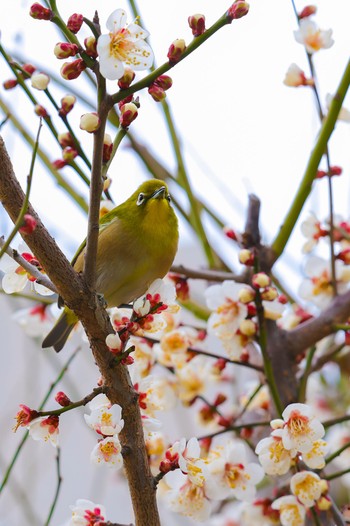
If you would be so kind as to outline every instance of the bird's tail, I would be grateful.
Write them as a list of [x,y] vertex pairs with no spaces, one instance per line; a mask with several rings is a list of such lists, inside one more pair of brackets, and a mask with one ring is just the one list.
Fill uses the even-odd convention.
[[47,348],[52,346],[57,353],[62,349],[66,342],[77,321],[77,319],[73,313],[73,312],[66,308],[65,308],[52,329],[42,342],[42,348]]

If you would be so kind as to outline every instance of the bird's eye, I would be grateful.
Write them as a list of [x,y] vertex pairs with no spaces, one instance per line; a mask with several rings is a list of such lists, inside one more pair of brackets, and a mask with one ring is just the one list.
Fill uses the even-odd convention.
[[166,198],[170,204],[171,201],[171,197],[170,194],[167,194]]
[[141,192],[138,196],[137,203],[136,203],[138,206],[142,204],[144,202],[145,198],[145,194]]

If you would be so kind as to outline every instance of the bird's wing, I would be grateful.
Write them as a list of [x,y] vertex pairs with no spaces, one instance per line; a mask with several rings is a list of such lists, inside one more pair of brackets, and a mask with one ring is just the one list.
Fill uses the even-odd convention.
[[[100,226],[99,231],[101,234],[101,231],[105,229],[116,216],[116,210],[115,208],[103,215],[99,222]],[[74,266],[79,256],[82,252],[86,246],[86,241],[87,243],[86,237],[82,243],[81,243],[71,261],[71,265]]]

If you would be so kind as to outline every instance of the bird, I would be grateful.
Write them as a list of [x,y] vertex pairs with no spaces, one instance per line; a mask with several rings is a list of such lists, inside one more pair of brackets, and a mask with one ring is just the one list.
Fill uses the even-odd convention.
[[[144,294],[155,279],[164,277],[170,268],[177,252],[179,236],[177,217],[172,206],[169,191],[165,182],[157,179],[149,179],[141,184],[128,199],[107,213],[100,219],[96,263],[96,292],[102,295],[108,308],[129,304]],[[43,348],[53,347],[57,353],[63,348],[69,335],[78,321],[77,316],[66,305],[58,320],[41,344]],[[71,263],[75,270],[79,273],[83,272],[86,247],[86,238],[79,247]]]

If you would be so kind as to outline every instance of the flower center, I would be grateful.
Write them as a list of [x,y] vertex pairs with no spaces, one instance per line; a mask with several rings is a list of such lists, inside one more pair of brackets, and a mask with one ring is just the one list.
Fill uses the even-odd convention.
[[110,53],[114,58],[123,62],[127,60],[129,52],[134,49],[134,43],[129,40],[129,32],[126,28],[122,28],[114,33],[110,33]]
[[290,418],[287,424],[291,434],[295,436],[296,436],[308,433],[310,431],[309,424],[309,419],[306,417],[297,412],[298,413],[292,413]]

